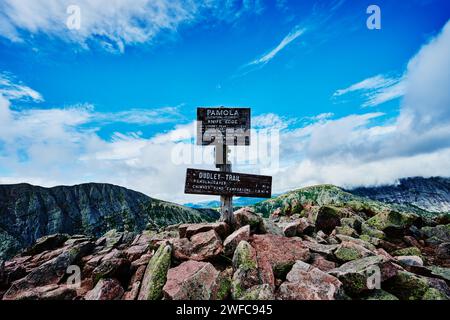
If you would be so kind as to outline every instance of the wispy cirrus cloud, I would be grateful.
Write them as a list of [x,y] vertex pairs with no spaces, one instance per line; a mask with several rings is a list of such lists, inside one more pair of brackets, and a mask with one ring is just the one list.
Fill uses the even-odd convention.
[[405,94],[405,88],[406,88],[403,76],[392,76],[380,74],[355,83],[346,88],[335,91],[332,98],[336,99],[351,94],[357,94],[365,100],[362,104],[362,107],[371,107],[376,106],[391,100],[397,99]]
[[[234,1],[213,0],[207,1],[179,0],[79,0],[75,1],[69,0],[19,0],[1,0],[0,5],[0,35],[15,42],[33,41],[35,35],[46,35],[73,43],[78,43],[81,47],[86,48],[96,45],[109,52],[124,52],[126,46],[151,43],[161,34],[169,35],[176,34],[180,27],[197,23],[210,17],[224,21],[232,21],[237,19],[245,13],[253,13],[258,14],[263,9],[260,0]],[[69,30],[65,24],[69,16],[67,9],[71,4],[80,7],[81,27],[77,30]]]
[[276,55],[292,42],[306,32],[306,28],[301,28],[297,26],[287,34],[281,41],[277,46],[267,53],[256,59],[247,64],[247,66],[258,65],[264,65],[266,64],[276,57]]
[[41,94],[33,89],[22,83],[17,81],[14,76],[8,73],[4,72],[0,72],[0,93],[5,97],[10,100],[31,100],[36,102],[40,102],[44,100]]

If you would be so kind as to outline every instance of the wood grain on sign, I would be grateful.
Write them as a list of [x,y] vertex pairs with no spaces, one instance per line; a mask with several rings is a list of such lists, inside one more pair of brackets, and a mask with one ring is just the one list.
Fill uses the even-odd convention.
[[271,191],[272,177],[268,176],[246,174],[205,170],[187,169],[185,188],[185,193],[190,194],[222,195],[233,196],[271,198]]
[[219,108],[197,108],[197,144],[200,145],[222,144],[233,145],[250,145],[250,131],[251,125],[250,108],[231,108],[221,107]]

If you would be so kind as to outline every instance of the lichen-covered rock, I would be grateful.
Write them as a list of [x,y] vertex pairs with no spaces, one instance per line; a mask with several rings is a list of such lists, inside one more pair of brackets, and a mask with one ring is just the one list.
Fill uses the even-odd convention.
[[425,293],[422,298],[422,300],[449,300],[449,297],[442,292],[434,288],[429,288]]
[[361,236],[363,235],[367,235],[367,236],[380,239],[384,239],[385,237],[385,233],[382,231],[375,228],[364,222],[361,225]]
[[374,255],[371,251],[358,244],[351,242],[342,242],[334,252],[335,257],[339,260],[343,262],[346,262],[359,259],[373,255]]
[[320,230],[329,235],[336,227],[341,225],[340,219],[346,216],[341,208],[330,206],[322,206],[319,210],[315,221],[315,225],[316,231]]
[[269,284],[261,284],[263,285],[258,285],[254,286],[245,292],[244,292],[242,296],[237,299],[242,300],[274,300],[275,296],[272,289]]
[[241,241],[248,241],[250,236],[250,227],[251,226],[247,225],[235,231],[225,239],[223,244],[224,250],[223,250],[225,255],[229,256],[233,254],[236,248]]
[[64,243],[69,237],[67,234],[53,234],[51,235],[45,236],[38,239],[33,246],[28,249],[24,250],[25,251],[21,254],[24,255],[35,255],[48,250],[53,250],[57,248],[62,246]]
[[445,242],[450,242],[450,224],[446,224],[448,225],[438,225],[434,227],[429,227],[429,226],[421,228],[421,232],[427,237],[428,237],[427,242],[437,244]]
[[328,273],[338,278],[343,283],[345,291],[349,295],[354,296],[371,289],[375,288],[377,284],[382,282],[396,275],[399,268],[396,266],[385,257],[376,255],[348,262],[335,269],[329,271]]
[[340,245],[334,244],[329,244],[331,245],[326,244],[322,244],[310,241],[303,241],[303,244],[313,252],[319,253],[327,255],[332,255],[332,254],[339,246]]
[[407,229],[417,219],[417,215],[401,212],[399,212],[392,210],[382,212],[371,218],[367,220],[367,224],[372,227],[376,229],[384,231],[388,229]]
[[[396,276],[392,277],[384,283],[384,288],[388,291],[396,296],[402,300],[422,300],[428,291],[426,298],[430,299],[434,290],[428,292],[431,288],[435,287],[429,278],[417,275],[410,272],[404,271],[399,271]],[[438,288],[433,288],[440,292],[444,295]]]
[[170,300],[213,300],[217,299],[221,283],[219,278],[220,273],[214,267],[211,263],[189,260],[176,267],[169,270],[167,277],[167,281],[163,288],[164,298]]
[[300,238],[293,237],[291,238],[283,237],[270,234],[265,234],[263,235],[254,235],[251,243],[257,253],[257,257],[258,265],[262,265],[266,261],[272,268],[274,275],[278,278],[282,278],[286,275],[297,260],[306,261],[310,258],[309,249],[305,246]]
[[450,268],[441,267],[435,266],[427,267],[427,268],[431,273],[432,275],[437,276],[450,282]]
[[298,260],[287,275],[286,280],[279,286],[278,297],[284,300],[334,300],[342,296],[342,283],[336,278],[308,264]]
[[140,291],[138,297],[139,300],[154,300],[162,298],[162,289],[166,281],[167,277],[167,273],[170,267],[171,260],[172,248],[170,245],[165,245],[160,247],[150,260],[143,278]]
[[357,237],[358,235],[358,234],[354,229],[349,226],[337,226],[334,230],[335,233],[338,234],[353,237]]
[[234,253],[232,261],[233,267],[235,271],[233,275],[231,286],[231,291],[233,299],[238,299],[242,297],[248,289],[261,283],[261,279],[259,273],[255,249],[246,241],[241,241],[238,245]]
[[254,209],[249,207],[244,207],[234,212],[234,214],[236,229],[240,228],[246,225],[249,225],[252,232],[257,232],[261,231],[262,228],[263,230],[263,221],[262,217],[255,213]]
[[87,293],[84,298],[86,300],[119,300],[122,298],[124,291],[122,287],[119,282],[115,279],[101,279],[92,290]]
[[261,233],[265,233],[272,234],[280,236],[284,236],[284,234],[283,229],[279,226],[271,219],[263,219],[261,226]]
[[363,299],[367,300],[399,300],[397,297],[391,294],[390,293],[380,289],[376,290],[374,290],[370,291],[370,294]]
[[415,247],[409,247],[407,248],[399,249],[393,252],[392,253],[393,256],[417,256],[421,257],[422,255],[421,251],[419,248]]

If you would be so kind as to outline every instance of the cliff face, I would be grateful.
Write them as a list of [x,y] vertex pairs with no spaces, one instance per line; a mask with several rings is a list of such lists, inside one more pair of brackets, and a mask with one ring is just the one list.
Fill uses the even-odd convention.
[[412,178],[401,179],[398,184],[394,185],[374,187],[357,188],[349,191],[353,194],[379,201],[392,204],[411,205],[430,212],[450,212],[450,178],[435,177],[431,178],[426,178],[416,177]]
[[113,228],[125,231],[140,232],[147,227],[156,228],[182,222],[198,222],[215,220],[219,217],[212,212],[204,212],[151,198],[141,193],[117,186],[106,184],[89,183],[75,186],[63,186],[51,188],[44,188],[27,184],[7,185],[0,185],[0,256],[9,256],[19,249],[30,245],[37,239],[43,236],[56,233],[79,234],[84,234],[97,237]]

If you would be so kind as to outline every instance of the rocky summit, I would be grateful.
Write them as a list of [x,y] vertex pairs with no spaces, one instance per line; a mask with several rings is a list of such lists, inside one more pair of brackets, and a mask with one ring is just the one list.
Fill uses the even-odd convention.
[[266,218],[254,208],[246,207],[234,212],[236,225],[228,225],[222,222],[211,222],[179,224],[139,232],[113,229],[100,236],[56,234],[45,236],[9,260],[0,262],[0,297],[5,300],[27,299],[92,300],[274,300],[450,300],[450,221],[444,217],[424,218],[414,213],[398,211],[382,206],[369,207],[356,203],[317,204],[299,199],[290,205],[290,210],[272,210]]

